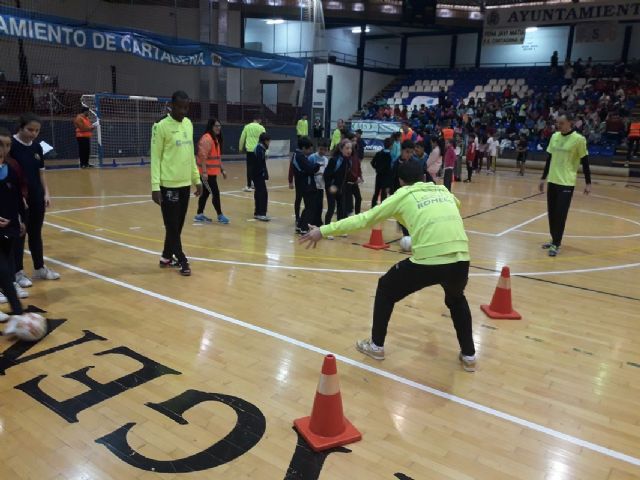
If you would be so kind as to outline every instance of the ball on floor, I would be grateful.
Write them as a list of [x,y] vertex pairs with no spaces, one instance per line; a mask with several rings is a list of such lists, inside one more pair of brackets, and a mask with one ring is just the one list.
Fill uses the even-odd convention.
[[411,252],[412,248],[411,236],[405,236],[400,239],[400,247],[403,252]]

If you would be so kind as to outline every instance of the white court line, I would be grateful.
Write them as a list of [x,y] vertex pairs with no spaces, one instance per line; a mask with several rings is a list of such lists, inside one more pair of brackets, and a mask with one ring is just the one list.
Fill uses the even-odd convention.
[[[255,200],[251,197],[240,195],[230,192],[222,192],[221,194],[226,196],[243,199],[252,201]],[[288,206],[292,206],[295,204],[291,203],[288,203],[271,200],[268,200],[268,203],[281,205]],[[245,193],[250,193],[248,192],[242,192]]]
[[150,199],[148,200],[138,201],[110,204],[93,206],[77,208],[61,210],[52,211],[46,213],[53,214],[57,214],[89,210],[106,208],[111,207],[131,205],[148,203],[152,201]]
[[146,198],[150,196],[149,194],[141,195],[134,195],[125,194],[121,195],[112,195],[90,196],[52,196],[51,199],[98,199],[119,198]]
[[[232,260],[224,260],[201,257],[189,257],[190,260],[212,263],[216,263],[237,266],[245,266],[270,269],[293,270],[301,271],[335,273],[360,274],[381,275],[386,273],[386,271],[375,271],[351,269],[340,269],[313,267],[304,267],[274,264],[244,262]],[[581,269],[558,271],[524,272],[511,272],[511,276],[538,276],[557,275],[579,273],[586,273],[624,269],[639,267],[640,263],[631,263],[619,265]],[[160,255],[160,252],[152,250],[84,232],[45,221],[44,224],[51,227],[56,228],[64,232],[72,233],[89,238],[118,246],[132,250],[153,255]],[[495,272],[477,273],[470,273],[469,277],[496,277],[500,275],[500,271]]]
[[[563,238],[575,238],[588,239],[599,240],[622,239],[627,238],[640,237],[640,233],[634,233],[636,234],[618,235],[606,235],[602,236],[592,235],[564,235]],[[538,235],[549,236],[549,233],[545,232],[537,232],[526,230],[517,230],[518,233],[522,233],[534,235]]]
[[526,221],[514,226],[496,234],[495,235],[495,236],[500,237],[504,235],[520,228],[539,219],[547,216],[547,212],[545,212],[532,218]]
[[[338,354],[334,356],[341,362],[390,380],[466,407],[543,434],[633,465],[640,466],[640,459],[579,438],[492,408],[437,389]],[[61,266],[123,288],[181,307],[284,342],[309,351],[323,355],[332,353],[319,347],[250,323],[152,291],[112,278],[51,258],[45,257],[48,262]]]

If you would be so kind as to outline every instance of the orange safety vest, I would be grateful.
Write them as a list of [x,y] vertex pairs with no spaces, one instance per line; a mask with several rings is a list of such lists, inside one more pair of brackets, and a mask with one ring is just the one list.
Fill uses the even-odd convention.
[[403,131],[401,131],[401,142],[410,141],[414,138],[413,137],[414,133],[412,129],[409,129],[406,133]]
[[[201,143],[207,137],[207,141],[212,143],[211,149],[207,156],[205,163],[206,165],[207,175],[216,176],[221,175],[222,165],[220,147],[220,145],[217,141],[213,139],[209,133],[205,133],[201,138]],[[202,174],[202,169],[199,161],[198,163],[198,168],[200,173]]]
[[449,140],[453,139],[454,135],[454,130],[450,128],[444,128],[443,130],[442,128],[442,133],[444,140]]
[[629,133],[628,138],[640,138],[640,122],[630,123]]
[[[91,138],[93,134],[91,129],[92,125],[91,121],[83,115],[80,114],[75,117],[74,124],[76,124],[75,136],[78,138]],[[77,127],[78,121],[82,123],[85,128],[90,130],[83,130]]]

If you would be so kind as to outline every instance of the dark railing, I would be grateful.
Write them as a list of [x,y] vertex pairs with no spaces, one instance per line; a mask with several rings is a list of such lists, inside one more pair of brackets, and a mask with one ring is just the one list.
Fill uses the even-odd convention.
[[[309,50],[307,51],[285,52],[279,53],[280,55],[284,55],[301,58],[312,58],[323,61],[329,61],[330,58],[335,58],[335,62],[351,65],[357,65],[358,56],[352,54],[330,50]],[[375,68],[398,69],[400,65],[369,58],[364,58],[364,67]]]

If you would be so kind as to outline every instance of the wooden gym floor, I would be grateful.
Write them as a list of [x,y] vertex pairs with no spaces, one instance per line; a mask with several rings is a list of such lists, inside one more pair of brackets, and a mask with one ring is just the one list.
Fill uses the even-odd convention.
[[[440,288],[427,289],[396,305],[383,363],[368,359],[353,349],[355,340],[368,336],[377,277],[404,256],[394,243],[390,251],[374,252],[361,247],[369,231],[322,243],[317,250],[305,250],[294,243],[291,193],[286,187],[286,159],[271,161],[270,224],[253,222],[251,194],[241,193],[244,165],[228,164],[229,180],[221,181],[223,210],[231,219],[230,226],[186,224],[182,238],[194,272],[190,279],[156,266],[164,234],[159,210],[149,199],[148,168],[47,172],[54,201],[44,231],[47,263],[62,274],[61,281],[35,284],[26,302],[46,311],[56,329],[30,350],[0,337],[0,428],[0,478],[5,479],[376,479],[597,479],[620,480],[640,477],[640,189],[622,179],[597,178],[591,198],[575,193],[562,255],[549,259],[538,246],[547,239],[544,195],[536,195],[538,172],[522,178],[505,171],[494,177],[481,175],[471,184],[455,183],[470,238],[473,268],[467,294],[472,310],[480,366],[475,374],[463,373],[457,362],[457,343]],[[325,455],[313,455],[300,446],[291,421],[310,413],[322,361],[324,352],[336,353],[346,416],[363,432],[363,441]],[[478,307],[490,300],[502,265],[511,266],[514,307],[524,316],[522,321],[487,320]],[[373,178],[367,163],[364,198],[371,197]],[[399,238],[394,222],[384,226],[386,240]],[[191,200],[189,219],[195,214],[196,201]]]

